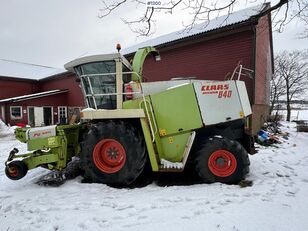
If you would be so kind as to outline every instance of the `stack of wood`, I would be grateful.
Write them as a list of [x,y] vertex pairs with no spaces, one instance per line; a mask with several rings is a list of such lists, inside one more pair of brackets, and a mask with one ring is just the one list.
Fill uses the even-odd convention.
[[308,132],[308,120],[299,120],[301,121],[297,121],[297,132]]

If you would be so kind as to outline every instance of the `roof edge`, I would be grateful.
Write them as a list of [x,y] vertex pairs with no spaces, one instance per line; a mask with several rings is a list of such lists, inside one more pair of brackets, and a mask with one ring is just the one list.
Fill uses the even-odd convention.
[[[224,33],[229,31],[229,28],[237,29],[241,27],[250,26],[253,21],[254,23],[254,20],[251,20],[250,19],[237,23],[223,27],[208,31],[197,34],[183,38],[178,39],[171,41],[159,44],[155,46],[153,46],[157,49],[172,45],[176,45],[177,44],[193,38],[198,38],[203,36],[204,37],[208,37],[215,36],[215,34],[217,34]],[[131,56],[136,53],[136,51],[134,52],[124,54],[125,57],[127,57]],[[249,30],[248,27],[247,30]]]
[[35,79],[32,79],[24,77],[25,78],[20,77],[6,76],[0,76],[0,80],[4,80],[15,81],[26,82],[24,81],[29,82],[37,83],[39,80]]
[[[154,46],[156,48],[165,47],[163,46],[171,45],[199,36],[205,35],[209,33],[209,34],[214,35],[212,34],[223,32],[227,30],[229,28],[241,26],[260,20],[258,19],[264,15],[271,13],[267,11],[270,9],[270,2],[265,2],[264,4],[263,2],[263,7],[260,11],[260,13],[251,16],[246,20],[245,20],[235,23],[227,25],[221,27],[206,31],[202,32],[196,34],[170,41],[159,44]],[[130,56],[137,52],[135,50],[134,52],[126,53],[124,53],[124,56]],[[264,13],[264,12],[268,12],[265,14]],[[259,17],[257,16],[262,15]]]
[[45,97],[59,94],[68,92],[70,90],[66,89],[57,89],[53,90],[49,90],[49,91],[35,93],[22,96],[17,96],[4,99],[2,99],[0,100],[0,104],[3,103],[12,103],[24,101],[31,100],[33,99]]

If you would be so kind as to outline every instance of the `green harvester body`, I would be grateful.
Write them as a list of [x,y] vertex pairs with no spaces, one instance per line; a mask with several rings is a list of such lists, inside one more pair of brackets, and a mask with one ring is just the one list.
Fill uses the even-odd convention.
[[[196,138],[204,128],[239,120],[244,121],[243,130],[244,135],[246,118],[251,114],[250,105],[247,106],[247,95],[245,87],[242,82],[232,80],[224,82],[185,79],[148,83],[142,81],[142,69],[144,61],[149,54],[153,54],[157,60],[161,60],[158,53],[154,48],[149,47],[137,50],[132,65],[120,54],[94,56],[78,59],[66,64],[66,68],[76,73],[81,84],[87,108],[81,112],[82,123],[70,125],[59,125],[36,128],[18,128],[15,132],[16,138],[22,142],[26,143],[29,153],[18,155],[16,149],[11,152],[6,164],[7,172],[12,175],[16,170],[12,164],[17,159],[21,161],[23,166],[28,170],[41,166],[51,170],[61,170],[65,169],[74,156],[80,155],[81,146],[88,148],[85,137],[95,133],[97,125],[110,121],[122,121],[133,124],[142,135],[146,148],[147,157],[154,172],[160,171],[165,172],[183,171],[190,154]],[[111,159],[110,165],[111,169],[118,164]],[[104,69],[106,73],[97,72],[98,69]],[[236,105],[228,110],[230,103]],[[113,175],[112,170],[108,170],[107,174]],[[225,113],[221,119],[217,114]],[[106,179],[100,182],[111,182]],[[91,157],[92,153],[87,153]]]

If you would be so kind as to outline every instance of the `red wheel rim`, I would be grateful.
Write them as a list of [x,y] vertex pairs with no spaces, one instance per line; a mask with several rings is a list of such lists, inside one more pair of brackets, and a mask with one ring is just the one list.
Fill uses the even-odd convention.
[[212,173],[217,176],[222,177],[227,177],[233,174],[235,171],[237,167],[237,162],[235,157],[231,152],[224,150],[218,150],[214,152],[213,152],[209,158],[208,163],[209,168]]
[[113,139],[105,139],[96,144],[96,145],[93,152],[93,160],[96,167],[103,172],[108,173],[114,173],[118,171],[124,166],[126,159],[126,154],[125,150],[121,144],[117,141]]
[[19,173],[18,170],[18,168],[14,166],[10,166],[12,167],[8,167],[8,172],[11,177],[17,177]]

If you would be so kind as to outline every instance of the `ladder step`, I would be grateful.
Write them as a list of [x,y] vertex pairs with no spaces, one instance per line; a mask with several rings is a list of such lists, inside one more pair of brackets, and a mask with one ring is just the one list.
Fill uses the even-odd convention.
[[163,159],[161,159],[161,166],[159,166],[163,169],[175,169],[182,170],[184,168],[184,164],[181,162],[171,162],[167,160]]

